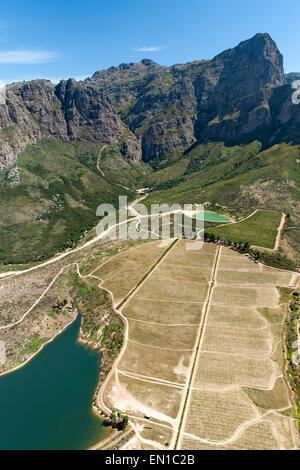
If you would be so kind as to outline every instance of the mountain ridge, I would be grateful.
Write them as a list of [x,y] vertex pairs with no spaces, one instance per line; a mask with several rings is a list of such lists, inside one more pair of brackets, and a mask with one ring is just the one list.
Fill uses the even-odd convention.
[[122,155],[132,163],[142,160],[146,161],[169,158],[186,150],[197,141],[218,140],[239,142],[255,132],[268,129],[268,138],[275,140],[277,133],[282,138],[290,132],[280,128],[289,126],[289,121],[293,121],[291,128],[300,121],[300,115],[290,101],[292,89],[286,82],[283,67],[283,58],[272,38],[266,33],[258,33],[252,38],[242,42],[235,47],[222,52],[210,60],[198,60],[184,64],[176,64],[170,67],[160,65],[147,58],[138,63],[121,64],[103,71],[95,72],[93,76],[79,82],[73,79],[65,80],[56,85],[46,80],[37,80],[12,84],[7,87],[5,104],[0,106],[0,170],[12,166],[20,152],[43,137],[53,137],[64,142],[87,141],[119,145]]

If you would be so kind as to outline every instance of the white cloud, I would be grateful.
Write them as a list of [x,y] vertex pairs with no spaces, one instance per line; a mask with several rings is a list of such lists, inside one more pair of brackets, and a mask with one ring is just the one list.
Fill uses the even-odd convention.
[[54,60],[58,58],[59,54],[55,52],[42,50],[38,50],[20,49],[21,50],[4,51],[0,51],[0,63],[13,64],[33,64],[49,62]]
[[130,50],[134,51],[149,52],[153,52],[162,50],[166,48],[165,46],[145,46],[137,48],[133,48]]

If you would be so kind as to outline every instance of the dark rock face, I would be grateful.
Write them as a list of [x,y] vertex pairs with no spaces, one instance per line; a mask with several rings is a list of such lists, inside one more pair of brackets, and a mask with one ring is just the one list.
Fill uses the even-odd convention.
[[225,140],[236,139],[240,136],[250,133],[262,126],[270,124],[271,116],[269,105],[269,100],[273,87],[284,85],[283,59],[274,42],[267,34],[258,34],[252,39],[241,43],[235,48],[224,52],[213,59],[195,83],[199,109],[198,120],[196,126],[196,131],[198,138],[208,138],[214,140]]
[[266,128],[273,128],[273,139],[295,131],[295,125],[300,122],[300,111],[291,101],[292,88],[289,84],[297,74],[284,75],[282,56],[274,42],[268,34],[258,34],[252,38],[220,54],[210,61],[197,61],[165,68],[146,58],[139,63],[122,64],[97,73],[83,82],[72,80],[62,81],[55,87],[51,82],[43,80],[14,84],[8,87],[6,103],[0,105],[0,168],[11,164],[19,153],[29,144],[44,136],[53,137],[67,141],[87,140],[119,145],[122,154],[134,163],[143,157],[145,161],[184,151],[197,140],[209,139],[213,140],[238,141]]
[[151,61],[143,61],[138,64],[125,64],[103,72],[98,72],[86,81],[106,92],[118,110],[120,115],[134,133],[140,136],[144,160],[148,161],[158,156],[186,149],[197,139],[228,140],[238,139],[264,126],[270,125],[272,119],[270,110],[269,101],[273,88],[284,85],[283,59],[275,43],[268,34],[258,34],[251,39],[240,43],[236,48],[225,51],[210,61],[197,61],[183,65],[176,65],[172,67],[161,67]]
[[7,90],[5,104],[0,104],[0,169],[9,165],[15,161],[17,155],[24,150],[27,145],[35,142],[42,137],[51,137],[70,142],[81,140],[86,140],[111,144],[116,144],[123,138],[128,144],[123,153],[133,162],[141,158],[141,154],[139,142],[126,127],[112,107],[108,98],[101,92],[73,80],[63,81],[56,87],[50,82],[43,79],[30,82],[10,85]]
[[297,90],[291,87],[291,83],[275,89],[274,88],[270,102],[270,107],[272,114],[272,122],[274,131],[272,136],[270,138],[270,143],[285,141],[292,141],[298,144],[300,143],[300,89]]
[[[94,87],[101,89],[108,95],[123,120],[141,141],[143,160],[148,161],[158,156],[177,151],[181,151],[188,147],[195,141],[194,126],[197,116],[197,105],[192,78],[185,72],[189,69],[188,65],[169,67],[162,67],[152,61],[144,59],[139,64],[126,64],[93,74],[95,75],[86,81]],[[202,64],[201,61],[194,64]]]
[[17,154],[24,150],[27,145],[33,143],[44,135],[55,137],[59,139],[65,139],[67,135],[67,131],[60,103],[54,93],[54,86],[51,82],[43,80],[38,80],[26,83],[18,83],[7,88],[5,104],[0,104],[0,122],[1,126],[0,135],[0,169],[11,164],[14,161]]
[[121,139],[123,132],[122,126],[118,117],[111,105],[108,99],[102,92],[77,82],[71,79],[69,80],[60,82],[56,88],[55,93],[61,103],[64,114],[68,135],[71,140],[75,140],[83,136],[86,139],[97,142],[103,142],[109,144],[115,144]]

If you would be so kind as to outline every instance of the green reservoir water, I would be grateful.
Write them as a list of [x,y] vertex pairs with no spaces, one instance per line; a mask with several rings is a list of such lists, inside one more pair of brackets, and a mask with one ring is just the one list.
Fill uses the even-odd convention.
[[14,372],[0,378],[0,449],[85,449],[95,444],[108,435],[110,430],[102,426],[102,422],[92,410],[91,405],[98,378],[100,353],[77,341],[80,324],[80,316],[75,322],[53,341],[47,345],[36,357],[25,366]]
[[206,212],[201,212],[197,214],[195,214],[194,218],[196,218],[209,222],[229,222],[231,221],[227,218],[214,213]]

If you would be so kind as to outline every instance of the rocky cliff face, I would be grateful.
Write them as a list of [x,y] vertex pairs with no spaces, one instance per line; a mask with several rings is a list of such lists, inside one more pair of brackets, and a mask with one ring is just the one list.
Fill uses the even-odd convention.
[[1,126],[0,135],[0,168],[11,164],[19,153],[29,144],[33,143],[43,135],[52,136],[56,137],[60,139],[65,139],[67,135],[67,131],[59,101],[54,93],[54,85],[47,81],[41,80],[38,80],[27,83],[20,83],[9,86],[6,91],[5,104],[0,104],[0,122]]
[[300,120],[299,112],[291,102],[291,77],[284,77],[282,56],[274,42],[268,34],[258,34],[252,38],[239,44],[236,48],[225,51],[209,61],[200,61],[169,67],[163,67],[150,60],[144,60],[137,64],[129,63],[97,72],[91,77],[79,83],[74,80],[63,81],[55,87],[51,82],[43,80],[14,84],[8,87],[6,103],[0,105],[0,168],[11,164],[25,147],[43,136],[53,137],[67,141],[87,140],[119,145],[124,156],[134,162],[142,158],[146,161],[184,151],[197,140],[209,139],[214,140],[236,141],[270,127],[275,137],[281,134],[285,134]]
[[51,82],[43,80],[27,82],[10,85],[6,90],[5,103],[0,105],[0,169],[13,163],[19,153],[23,151],[28,144],[32,144],[42,137],[52,137],[69,142],[85,140],[110,144],[115,144],[121,141],[124,155],[134,162],[141,157],[139,142],[120,119],[108,99],[102,92],[72,80],[64,81],[55,87]]
[[241,43],[235,48],[224,52],[213,59],[196,80],[195,84],[198,101],[198,120],[196,124],[196,130],[198,138],[208,138],[214,140],[226,140],[237,139],[241,136],[251,133],[260,127],[271,123],[271,116],[269,101],[273,88],[284,85],[283,59],[274,42],[267,34],[258,34],[252,39]]
[[118,67],[111,68],[106,71],[96,72],[92,78],[85,80],[94,87],[104,90],[108,95],[123,120],[141,141],[143,159],[147,161],[159,156],[176,151],[181,151],[189,146],[195,141],[194,130],[194,124],[196,120],[196,100],[191,77],[185,74],[186,66],[162,67],[150,60],[145,60],[137,64],[122,64]]
[[109,96],[122,118],[134,133],[140,136],[144,160],[149,160],[158,156],[186,149],[197,139],[228,140],[236,140],[262,127],[270,125],[272,119],[269,102],[273,89],[282,86],[285,82],[283,68],[283,59],[275,43],[268,34],[258,34],[251,39],[240,43],[236,48],[225,51],[210,61],[197,61],[183,65],[176,65],[172,67],[161,67],[152,61],[143,61],[138,64],[124,64],[96,74],[86,81],[97,88],[104,90]]
[[274,89],[270,101],[270,107],[272,115],[272,134],[269,140],[270,144],[285,141],[292,142],[296,144],[300,144],[300,89],[296,90],[291,87],[291,83]]

